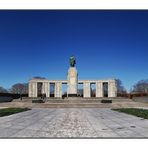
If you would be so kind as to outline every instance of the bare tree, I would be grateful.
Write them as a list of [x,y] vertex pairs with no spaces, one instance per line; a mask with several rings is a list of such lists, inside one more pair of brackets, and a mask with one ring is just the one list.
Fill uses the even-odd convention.
[[117,93],[122,94],[127,93],[125,87],[123,85],[121,80],[120,79],[116,79],[117,87]]
[[28,83],[19,83],[15,84],[11,87],[10,92],[16,94],[24,94],[28,93]]
[[136,83],[133,87],[132,92],[137,92],[148,93],[148,79],[144,79],[146,80],[141,80]]
[[0,93],[8,93],[8,90],[0,86]]

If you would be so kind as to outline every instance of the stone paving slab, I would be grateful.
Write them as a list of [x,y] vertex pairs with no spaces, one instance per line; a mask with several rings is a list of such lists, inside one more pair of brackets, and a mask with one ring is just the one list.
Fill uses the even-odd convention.
[[48,109],[38,108],[34,108],[34,109],[24,112],[4,117],[0,117],[0,138],[57,138],[103,138],[101,137],[108,138],[116,138],[120,137],[123,138],[128,137],[126,138],[148,137],[148,120],[140,118],[127,114],[114,111],[108,108],[64,108],[57,109],[57,108]]

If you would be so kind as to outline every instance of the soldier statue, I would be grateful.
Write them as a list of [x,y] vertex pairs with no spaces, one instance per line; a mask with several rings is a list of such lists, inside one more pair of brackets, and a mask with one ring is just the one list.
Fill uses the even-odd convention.
[[70,59],[70,66],[73,67],[75,66],[76,62],[76,60],[74,56],[71,56]]

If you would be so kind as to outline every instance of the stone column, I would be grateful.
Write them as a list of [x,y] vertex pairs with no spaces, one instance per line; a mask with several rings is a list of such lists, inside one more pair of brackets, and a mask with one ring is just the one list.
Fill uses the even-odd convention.
[[62,96],[62,83],[60,82],[56,82],[55,85],[55,97],[61,98]]
[[37,97],[37,82],[29,82],[29,97]]
[[90,82],[84,82],[83,86],[84,92],[83,90],[84,93],[83,94],[84,98],[89,97],[90,97]]
[[101,82],[96,82],[96,97],[103,97],[103,83]]
[[33,86],[34,96],[35,97],[37,97],[37,82],[34,82]]
[[29,82],[28,93],[28,97],[32,97],[32,84],[33,83]]
[[50,85],[49,87],[49,82],[43,82],[42,87],[42,94],[46,94],[46,97],[49,97],[49,89]]
[[108,83],[108,97],[117,97],[117,89],[116,80],[110,80]]

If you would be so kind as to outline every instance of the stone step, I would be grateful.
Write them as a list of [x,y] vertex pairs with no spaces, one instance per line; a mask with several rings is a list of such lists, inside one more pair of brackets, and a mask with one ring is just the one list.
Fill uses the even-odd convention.
[[38,104],[34,105],[37,107],[50,108],[93,108],[106,107],[110,107],[111,105],[112,104],[108,104],[96,103],[95,104],[93,103],[89,104],[91,103],[85,103],[81,104],[75,103],[41,103],[43,104]]
[[[123,98],[80,98],[76,97],[78,98],[64,98],[66,99],[58,98],[46,98],[46,102],[43,104],[96,104],[100,103],[101,105],[101,100],[112,100],[113,104],[115,102],[132,102],[132,100],[131,99]],[[41,98],[23,98],[22,100],[18,99],[13,100],[13,102],[21,102],[32,103],[32,100],[39,99]]]
[[86,102],[80,103],[75,103],[71,102],[69,103],[65,102],[59,103],[60,102],[56,103],[47,102],[43,103],[32,103],[32,101],[30,98],[31,102],[14,102],[0,103],[0,106],[3,107],[20,107],[37,108],[80,108],[78,107],[83,108],[120,108],[131,107],[129,108],[138,107],[147,107],[148,105],[148,104],[144,103],[142,103],[131,101],[127,102],[129,101],[118,102],[120,101],[116,102],[112,101],[112,103],[101,103],[99,102],[95,103],[97,102],[93,103],[95,102],[87,103]]

